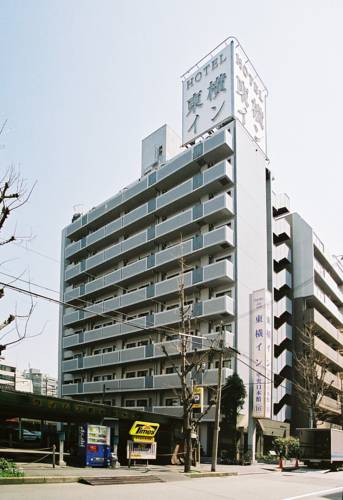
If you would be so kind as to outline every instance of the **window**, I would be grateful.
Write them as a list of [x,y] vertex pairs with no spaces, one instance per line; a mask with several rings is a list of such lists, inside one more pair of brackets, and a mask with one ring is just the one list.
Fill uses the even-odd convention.
[[102,328],[103,325],[102,324],[98,324],[94,326],[94,329],[97,329]]
[[112,375],[103,375],[102,378],[103,381],[110,380],[112,380]]
[[108,348],[103,348],[102,352],[105,353],[112,352],[112,347],[106,347]]
[[175,367],[171,366],[172,367],[166,367],[165,373],[167,374],[171,374],[176,372]]
[[146,377],[148,374],[148,370],[141,370],[137,371],[137,377]]
[[96,349],[93,351],[93,355],[96,355],[101,354],[101,349]]
[[145,346],[149,344],[149,341],[147,340],[144,340],[140,341],[136,344],[139,346]]
[[138,317],[147,317],[149,314],[149,312],[145,312],[138,314]]
[[178,406],[179,404],[179,403],[178,399],[174,398],[166,398],[165,401],[165,406]]
[[232,256],[230,255],[226,255],[228,256],[224,256],[216,258],[216,262],[221,262],[219,261],[227,260],[231,261],[232,260]]
[[[223,324],[223,329],[225,333],[225,331],[228,332],[232,332],[232,324],[230,323],[228,324]],[[220,332],[221,330],[221,326],[217,325],[219,326],[216,326],[215,330],[216,332]]]
[[113,321],[110,321],[105,323],[104,322],[103,327],[105,327],[109,326],[113,324]]
[[141,400],[137,400],[137,406],[140,407],[144,407],[148,406],[148,403],[146,399],[139,399]]
[[135,407],[135,400],[125,400],[125,406],[128,407]]
[[135,378],[136,376],[136,372],[127,372],[126,374],[126,378]]
[[175,305],[170,305],[166,307],[167,310],[171,310],[179,307],[178,304],[173,304]]
[[136,347],[136,342],[130,342],[132,343],[127,343],[126,346],[127,349]]
[[93,379],[93,381],[100,381],[101,379],[101,377],[99,376],[94,376]]
[[112,401],[110,400],[104,400],[103,404],[110,406],[112,405]]
[[216,295],[216,297],[221,297],[225,295],[231,297],[232,295],[232,294],[231,290],[227,290],[225,291],[217,292]]

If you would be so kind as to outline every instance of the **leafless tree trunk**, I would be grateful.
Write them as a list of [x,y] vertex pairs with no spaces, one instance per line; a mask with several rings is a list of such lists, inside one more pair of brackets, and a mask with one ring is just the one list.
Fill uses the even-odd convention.
[[215,351],[214,347],[210,345],[202,352],[192,351],[191,346],[191,336],[189,308],[185,308],[184,283],[184,259],[180,258],[179,298],[180,324],[179,334],[181,338],[175,342],[179,343],[181,362],[181,366],[177,365],[166,347],[162,347],[164,354],[170,361],[180,380],[180,387],[179,395],[183,411],[184,458],[184,472],[190,472],[192,463],[192,432],[196,432],[198,426],[201,420],[208,412],[213,404],[212,401],[208,406],[205,411],[197,414],[193,413],[194,397],[193,379],[204,369],[204,363],[209,361]]
[[[3,237],[3,231],[11,214],[16,210],[23,206],[30,198],[34,186],[28,190],[23,179],[15,169],[13,167],[8,168],[0,180],[0,246],[8,245],[12,243],[16,240],[15,230]],[[27,311],[23,314],[19,314],[16,309],[9,314],[6,318],[0,321],[0,354],[5,350],[7,346],[18,342],[27,337],[28,324],[35,306],[32,301]],[[6,284],[0,288],[0,299],[5,296]],[[14,333],[14,340],[4,341],[5,337]],[[3,130],[4,126],[0,129],[0,135]],[[10,284],[16,281],[15,279],[8,284]]]
[[333,381],[328,381],[328,362],[327,358],[315,349],[315,325],[311,323],[304,326],[303,330],[298,330],[298,334],[302,347],[301,351],[294,352],[295,368],[296,377],[293,386],[298,395],[304,410],[308,412],[309,424],[309,428],[316,428],[318,420],[325,417],[328,413],[321,409],[320,405],[324,397],[330,393],[331,386]]

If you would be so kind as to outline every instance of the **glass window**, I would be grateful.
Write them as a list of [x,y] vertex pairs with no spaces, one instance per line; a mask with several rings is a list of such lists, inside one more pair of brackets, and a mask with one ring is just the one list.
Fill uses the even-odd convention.
[[128,407],[135,407],[135,400],[125,400],[125,406]]

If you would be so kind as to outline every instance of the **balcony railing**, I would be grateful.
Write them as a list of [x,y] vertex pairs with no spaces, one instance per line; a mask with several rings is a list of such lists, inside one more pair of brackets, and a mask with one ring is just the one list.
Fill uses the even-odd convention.
[[337,368],[342,371],[343,367],[343,356],[337,351],[331,348],[331,347],[316,336],[314,336],[314,345],[315,349],[330,361],[335,364],[336,368]]
[[223,227],[193,238],[182,243],[156,253],[156,254],[149,256],[94,280],[75,288],[67,288],[63,299],[67,302],[100,291],[105,291],[125,280],[132,278],[137,279],[139,276],[157,269],[162,266],[177,260],[182,256],[186,257],[191,254],[194,255],[199,255],[217,247],[234,245],[233,230],[227,226]]
[[[164,348],[169,356],[180,356],[180,339],[141,346],[90,356],[80,357],[73,359],[69,359],[62,361],[62,371],[65,373],[89,369],[90,368],[98,368],[122,364],[126,364],[130,362],[144,361],[165,357]],[[206,339],[194,336],[190,341],[189,352],[196,350],[200,351],[208,349],[212,346],[214,347],[218,345],[219,338],[219,334],[217,332],[206,335]],[[232,343],[232,335],[227,332],[224,335],[224,347],[230,347]]]
[[161,238],[166,236],[171,237],[175,234],[179,234],[181,230],[189,229],[196,226],[203,218],[208,222],[216,219],[219,214],[228,216],[233,214],[233,201],[231,197],[224,192],[208,201],[195,205],[191,208],[174,216],[159,224],[153,225],[129,238],[106,249],[80,262],[75,266],[66,270],[65,277],[67,281],[83,273],[88,273],[98,268],[115,264],[115,262],[133,253],[138,254],[145,246],[150,245],[157,238]]
[[198,161],[200,160],[217,162],[227,157],[233,153],[232,136],[229,130],[221,130],[204,141],[184,151],[159,168],[157,171],[143,177],[132,185],[125,188],[116,195],[81,217],[65,228],[66,236],[75,238],[86,230],[91,225],[100,225],[102,221],[109,217],[115,217],[124,207],[122,206],[134,203],[138,196],[144,195],[148,196],[157,189],[163,189],[164,186],[170,185],[185,167],[190,171],[198,169]]
[[[115,300],[103,302],[101,307],[102,311],[114,310],[123,308],[160,297],[177,293],[179,286],[179,278],[175,277],[159,282],[119,296]],[[192,271],[185,273],[185,287],[190,290],[194,287],[203,285],[209,283],[221,282],[222,283],[234,281],[234,271],[232,263],[228,259],[202,267],[200,267]],[[117,281],[113,281],[120,276],[120,272],[116,271],[112,274],[113,280],[109,280],[109,276],[103,277],[94,285],[94,281],[89,283],[92,287],[85,286],[72,289],[65,292],[64,298],[65,302],[72,301],[88,294],[93,293],[98,290],[103,292]],[[107,286],[101,286],[107,281]]]
[[335,281],[326,269],[321,265],[317,259],[314,259],[314,268],[316,272],[322,281],[322,286],[326,288],[328,292],[334,295],[335,299],[339,301],[343,306],[343,294]]
[[[179,323],[180,316],[178,308],[172,310],[156,313],[146,317],[136,318],[129,321],[117,323],[112,325],[79,333],[66,336],[63,339],[63,348],[69,348],[73,346],[85,344],[122,336],[131,333],[137,333],[143,330],[149,330],[159,326],[164,326],[170,324],[175,324]],[[234,316],[234,300],[228,296],[224,296],[211,299],[193,304],[192,313],[192,318],[211,317],[219,315],[223,315]],[[67,320],[71,322],[81,321],[83,317],[82,314],[77,319],[74,317]],[[77,310],[74,314],[84,313]]]
[[333,301],[325,294],[322,289],[315,284],[314,287],[314,294],[318,301],[316,307],[319,308],[324,309],[327,313],[331,313],[331,315],[338,323],[340,327],[343,327],[343,314]]
[[305,322],[311,324],[309,323],[314,323],[320,330],[322,335],[330,342],[334,341],[338,346],[340,350],[343,345],[343,333],[324,317],[320,312],[315,309],[307,309],[305,312]]
[[139,224],[141,227],[153,220],[156,215],[163,209],[164,213],[167,206],[170,210],[175,206],[181,207],[183,202],[191,203],[194,198],[199,198],[204,190],[206,192],[215,190],[216,185],[222,188],[222,183],[224,179],[228,183],[233,182],[232,167],[229,162],[223,161],[207,170],[197,174],[194,177],[171,189],[166,193],[151,199],[144,204],[137,207],[123,216],[103,226],[87,236],[76,242],[71,243],[65,247],[65,257],[69,258],[78,254],[83,253],[99,245],[104,246],[117,237],[123,230],[127,231],[134,225]]
[[[121,392],[143,390],[163,390],[176,388],[180,388],[180,380],[177,374],[165,374],[161,375],[155,375],[142,377],[119,379],[104,381],[87,382],[62,385],[62,396],[82,394],[106,394],[116,392]],[[196,383],[205,386],[213,386],[217,385],[217,369],[210,369],[198,374]],[[222,375],[222,383],[224,383],[228,376],[232,375],[233,371],[229,368],[223,368]],[[188,381],[190,383],[190,375]]]

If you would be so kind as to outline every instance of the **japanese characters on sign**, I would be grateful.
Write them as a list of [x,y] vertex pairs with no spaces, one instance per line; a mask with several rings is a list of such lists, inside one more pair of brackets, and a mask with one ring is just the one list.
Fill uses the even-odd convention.
[[187,144],[208,131],[219,126],[233,118],[238,119],[262,150],[266,153],[266,101],[267,91],[237,40],[228,39],[222,49],[201,65],[199,64],[195,70],[186,74],[183,81],[183,107],[182,140],[183,144]]
[[252,363],[253,397],[253,416],[260,418],[271,418],[272,400],[272,303],[271,293],[264,289],[253,292],[251,296],[251,309]]
[[232,114],[232,50],[231,43],[184,79],[183,84],[183,131],[182,138],[183,144],[185,144],[228,119]]
[[242,124],[264,152],[266,152],[266,103],[267,91],[263,83],[257,75],[253,67],[241,47],[237,45],[234,50],[234,115]]

